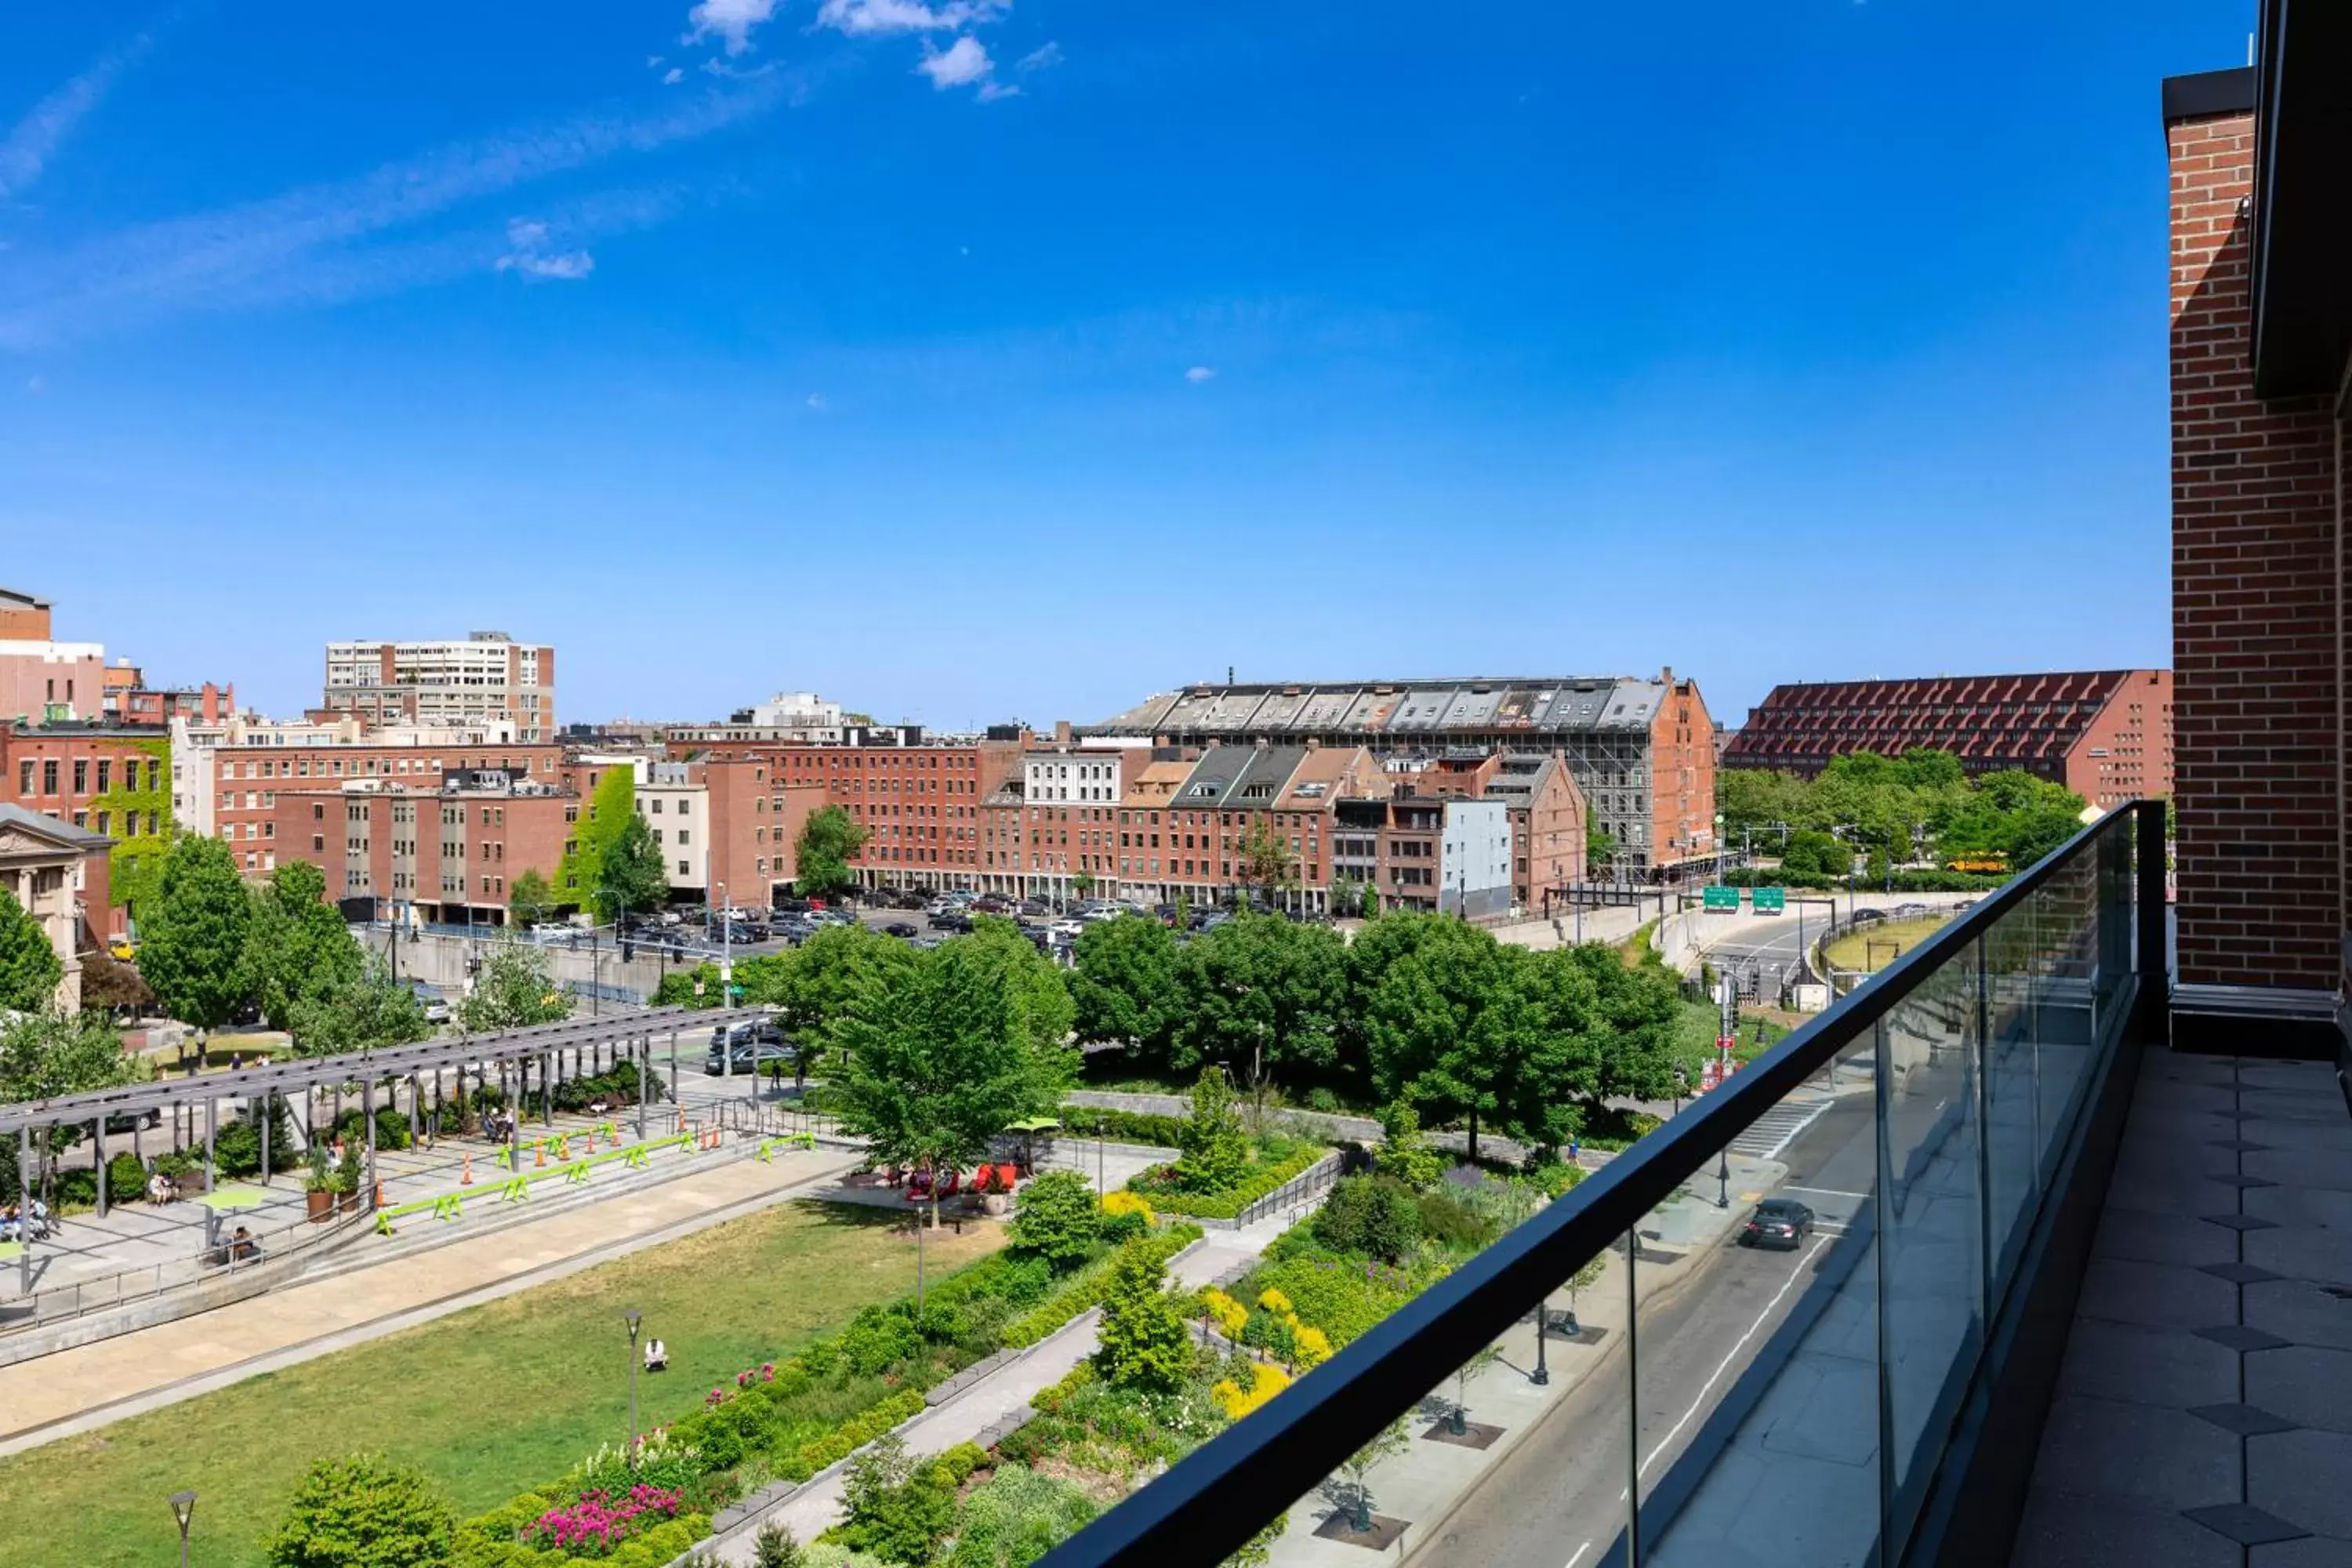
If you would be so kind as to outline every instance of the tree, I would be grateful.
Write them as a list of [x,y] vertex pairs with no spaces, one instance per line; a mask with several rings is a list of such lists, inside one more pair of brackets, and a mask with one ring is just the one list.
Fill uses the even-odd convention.
[[849,864],[866,842],[867,831],[842,806],[831,804],[813,811],[803,824],[795,846],[795,890],[803,897],[831,897],[855,886],[855,875]]
[[876,1160],[946,1171],[978,1161],[1010,1122],[1050,1112],[1075,1075],[1075,1054],[1057,1037],[1047,1042],[1034,1033],[1034,1016],[1023,999],[1024,979],[980,944],[967,939],[914,954],[903,978],[862,1001],[833,1031],[847,1059],[832,1085],[845,1131],[866,1140]]
[[1267,1084],[1274,1075],[1295,1081],[1331,1068],[1338,1061],[1337,1024],[1347,999],[1347,943],[1328,926],[1298,924],[1276,916],[1244,914],[1185,945],[1178,971],[1183,997],[1171,1064],[1184,1070],[1201,1062],[1226,1060],[1244,1068],[1252,1095],[1261,1107]]
[[1341,1464],[1340,1469],[1354,1482],[1350,1524],[1359,1532],[1372,1529],[1372,1500],[1368,1483],[1369,1471],[1386,1459],[1404,1452],[1412,1442],[1407,1417],[1400,1415]]
[[315,1461],[298,1487],[267,1550],[268,1568],[444,1568],[453,1561],[457,1526],[453,1510],[421,1470],[394,1464],[379,1456],[357,1456],[344,1459]]
[[565,903],[587,908],[595,900],[601,888],[604,855],[635,816],[634,768],[621,764],[609,766],[596,784],[565,847],[556,879],[556,895]]
[[1091,898],[1097,885],[1097,879],[1090,870],[1081,868],[1072,874],[1072,889],[1080,899]]
[[1165,1064],[1184,1016],[1184,994],[1179,979],[1180,946],[1172,931],[1155,920],[1123,914],[1114,920],[1089,923],[1075,942],[1075,965],[1066,981],[1075,1008],[1075,1026],[1081,1040],[1123,1043],[1131,1058],[1158,1066]]
[[1070,1040],[1076,1011],[1061,973],[1011,921],[983,916],[968,936],[951,944],[967,963],[993,970],[1005,977],[1007,996],[1018,1025],[1034,1051],[1066,1060],[1075,1068],[1076,1054],[1063,1049]]
[[296,1001],[306,990],[332,988],[356,979],[362,969],[362,952],[337,908],[323,901],[324,876],[316,866],[291,859],[276,868],[268,886],[254,891],[243,955],[244,986],[272,1028],[288,1029]]
[[413,1043],[430,1037],[433,1032],[419,999],[410,988],[394,979],[383,961],[370,953],[359,973],[347,978],[329,977],[306,989],[292,1007],[288,1027],[297,1055],[304,1057],[330,1056]]
[[467,1032],[491,1032],[557,1021],[569,1016],[573,1004],[558,988],[546,951],[520,942],[509,934],[500,938],[485,959],[471,991],[459,1002],[457,1011],[460,1024]]
[[1174,1170],[1182,1186],[1191,1191],[1214,1192],[1232,1187],[1241,1180],[1251,1161],[1251,1144],[1234,1109],[1236,1097],[1222,1066],[1202,1067],[1192,1094],[1190,1113],[1178,1131],[1180,1156]]
[[45,930],[23,907],[9,889],[0,888],[0,1011],[39,1012],[53,1005],[65,970]]
[[1601,828],[1589,828],[1587,838],[1587,874],[1598,873],[1613,866],[1620,845],[1614,836]]
[[1286,839],[1264,816],[1255,814],[1236,859],[1236,868],[1244,885],[1255,889],[1266,909],[1275,907],[1278,894],[1296,885],[1297,862]]
[[772,1521],[761,1526],[754,1539],[754,1568],[804,1568],[806,1557],[796,1537],[783,1525]]
[[81,1003],[84,1008],[135,1015],[155,1005],[155,996],[134,966],[117,960],[101,946],[82,956]]
[[1174,1394],[1192,1372],[1193,1359],[1186,1320],[1177,1302],[1163,1289],[1164,1264],[1150,1252],[1129,1251],[1121,1255],[1102,1308],[1094,1363],[1099,1375],[1111,1385],[1154,1394]]
[[1654,1100],[1670,1098],[1675,1091],[1674,1071],[1675,1027],[1680,1010],[1678,984],[1672,973],[1657,964],[1627,969],[1612,952],[1601,946],[1563,951],[1557,958],[1583,971],[1593,981],[1593,1014],[1590,1030],[1597,1044],[1597,1077],[1593,1098],[1601,1103],[1622,1099]]
[[1519,1002],[1516,967],[1527,960],[1527,950],[1501,945],[1486,931],[1461,921],[1433,919],[1419,927],[1414,943],[1390,962],[1363,1002],[1375,1094],[1383,1101],[1405,1099],[1440,1121],[1466,1117],[1473,1159],[1481,1119],[1492,1122],[1525,1074],[1525,1059],[1534,1030]]
[[648,824],[633,811],[613,840],[604,847],[593,897],[598,920],[609,922],[629,910],[643,911],[656,909],[667,900],[669,888],[666,860]]
[[1410,1191],[1398,1183],[1368,1176],[1352,1176],[1339,1182],[1311,1223],[1315,1238],[1337,1252],[1360,1254],[1391,1265],[1403,1263],[1418,1247],[1423,1233],[1422,1216]]
[[1008,1230],[1008,1245],[1013,1251],[1043,1258],[1055,1272],[1068,1272],[1090,1257],[1101,1236],[1102,1214],[1089,1182],[1076,1171],[1056,1170],[1039,1174],[1016,1196],[1014,1215]]
[[174,840],[163,862],[157,895],[141,922],[143,939],[139,958],[141,972],[170,1016],[202,1029],[216,1028],[227,1022],[247,996],[247,972],[242,959],[253,910],[230,849],[212,837],[191,835]]
[[919,954],[905,943],[860,924],[826,926],[796,949],[776,955],[776,965],[766,976],[746,982],[746,997],[752,1002],[778,1007],[778,1024],[796,1046],[795,1081],[803,1084],[810,1066],[833,1047],[837,1025],[904,975]]
[[548,879],[535,868],[527,868],[512,879],[509,902],[510,923],[519,927],[526,927],[544,921],[553,914],[557,906]]
[[[145,1064],[122,1053],[120,1036],[104,1012],[88,1012],[68,1016],[50,1009],[0,1019],[0,1102],[43,1100],[116,1087],[139,1079]],[[34,1144],[43,1160],[43,1178],[59,1152],[76,1145],[83,1134],[80,1126],[52,1127],[36,1134]],[[16,1182],[13,1154],[0,1157],[0,1191],[14,1192]]]
[[1382,1108],[1379,1117],[1384,1136],[1375,1162],[1377,1170],[1417,1192],[1434,1187],[1445,1173],[1447,1159],[1430,1145],[1422,1131],[1419,1115],[1410,1102],[1397,1099]]

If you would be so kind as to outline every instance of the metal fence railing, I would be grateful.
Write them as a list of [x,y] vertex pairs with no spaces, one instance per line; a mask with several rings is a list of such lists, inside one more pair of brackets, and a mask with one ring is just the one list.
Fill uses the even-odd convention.
[[354,1234],[370,1222],[369,1206],[361,1194],[352,1205],[320,1221],[297,1220],[237,1236],[240,1226],[234,1211],[207,1219],[204,1244],[192,1254],[33,1290],[28,1294],[0,1293],[0,1344],[5,1336],[215,1281],[266,1270],[290,1271],[297,1260],[307,1259]]

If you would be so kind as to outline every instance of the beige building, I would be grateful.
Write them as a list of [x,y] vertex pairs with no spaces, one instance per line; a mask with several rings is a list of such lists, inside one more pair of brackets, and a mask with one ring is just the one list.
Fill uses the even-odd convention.
[[0,802],[0,882],[43,928],[65,971],[54,1000],[60,1009],[69,1014],[79,1009],[81,955],[92,943],[88,910],[106,910],[110,838],[38,812]]

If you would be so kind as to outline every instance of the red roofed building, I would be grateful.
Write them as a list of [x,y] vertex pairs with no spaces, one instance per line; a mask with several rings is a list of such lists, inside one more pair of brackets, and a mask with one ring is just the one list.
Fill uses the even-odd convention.
[[1864,750],[1891,756],[1920,746],[1952,752],[1969,773],[2018,769],[2064,785],[2102,808],[2143,796],[2169,795],[2173,786],[2172,675],[2168,669],[2137,670],[1786,684],[1775,688],[1727,743],[1721,760],[1725,767],[1778,770],[1812,777],[1835,757]]

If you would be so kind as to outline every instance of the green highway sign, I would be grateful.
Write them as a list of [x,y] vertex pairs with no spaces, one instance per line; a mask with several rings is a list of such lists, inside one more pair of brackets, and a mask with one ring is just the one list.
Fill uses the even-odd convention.
[[1759,914],[1785,912],[1786,903],[1785,889],[1759,887],[1752,889],[1752,908]]
[[1741,901],[1741,890],[1735,887],[1708,886],[1703,889],[1703,909],[1709,910],[1738,910]]

